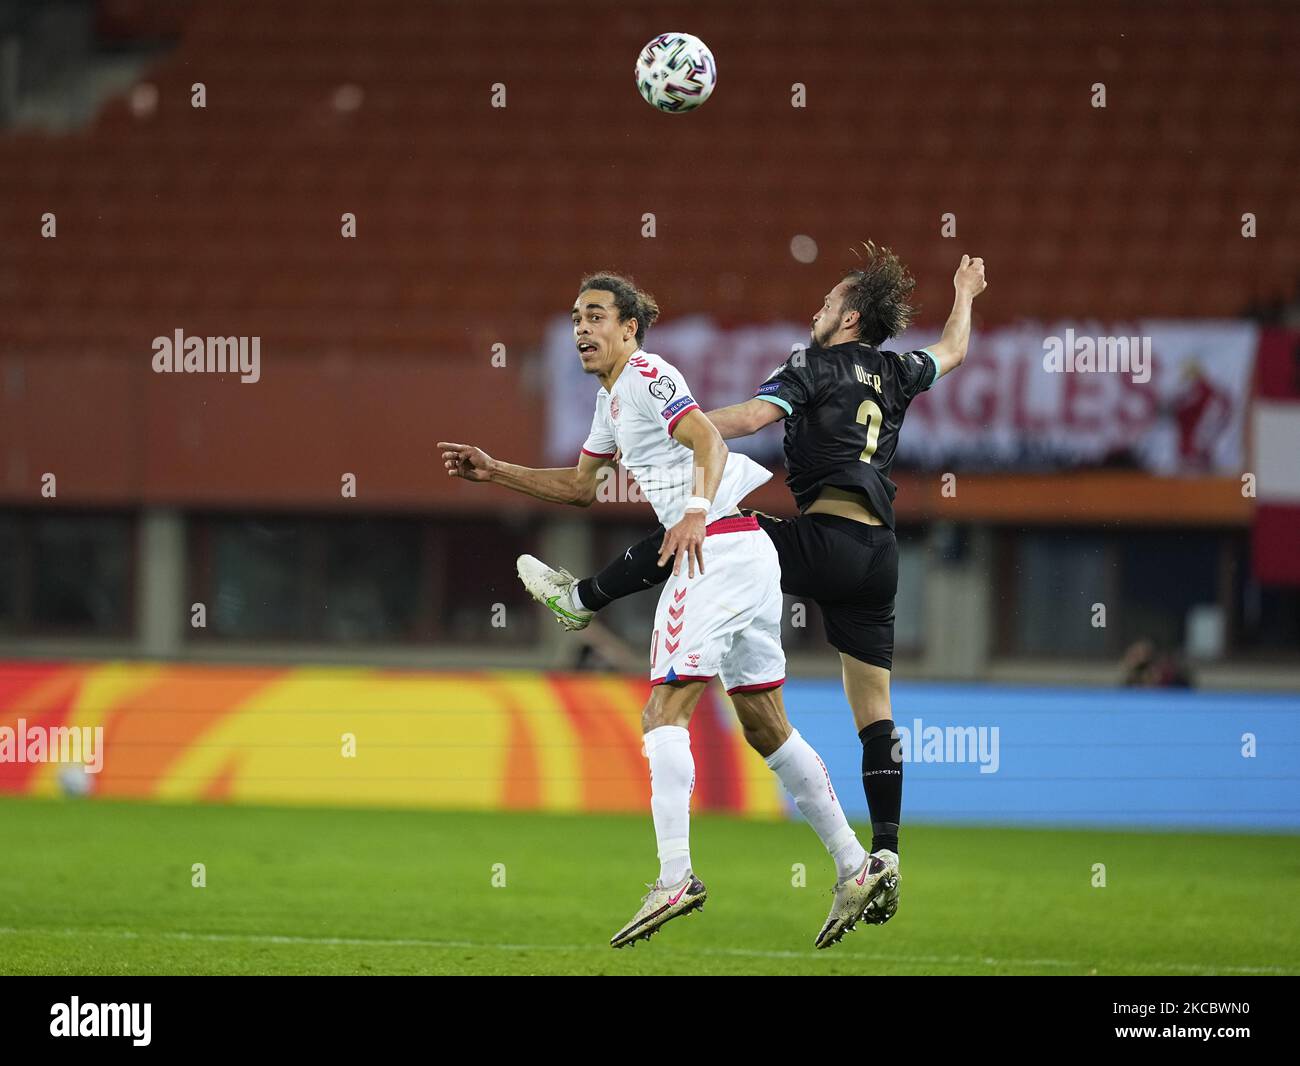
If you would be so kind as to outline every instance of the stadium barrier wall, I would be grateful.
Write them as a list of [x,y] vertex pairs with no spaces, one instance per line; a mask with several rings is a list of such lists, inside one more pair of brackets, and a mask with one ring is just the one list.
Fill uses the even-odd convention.
[[[410,671],[329,667],[257,668],[165,664],[0,662],[0,792],[50,796],[84,791],[108,797],[248,803],[645,813],[649,795],[648,767],[641,750],[640,715],[649,687],[643,678],[593,674]],[[988,686],[895,682],[894,715],[905,751],[905,822],[1300,831],[1300,695]],[[697,777],[692,809],[762,816],[793,813],[761,759],[744,744],[724,694],[711,687],[691,724]],[[824,759],[849,817],[865,822],[868,814],[859,781],[861,749],[838,683],[791,680],[784,689],[790,719]],[[95,775],[66,764],[15,760],[11,742],[21,719],[27,730],[103,726],[103,766]],[[355,737],[355,758],[343,755],[348,734]]]

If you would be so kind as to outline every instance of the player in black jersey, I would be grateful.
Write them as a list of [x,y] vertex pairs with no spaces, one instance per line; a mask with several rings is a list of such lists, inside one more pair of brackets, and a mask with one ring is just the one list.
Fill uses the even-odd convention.
[[[792,520],[756,516],[779,552],[783,592],[812,599],[821,609],[829,643],[840,652],[844,687],[863,748],[862,779],[874,831],[868,872],[884,886],[862,913],[829,919],[817,946],[833,944],[859,920],[881,925],[898,907],[898,841],[903,767],[895,757],[895,733],[889,692],[898,561],[893,504],[896,488],[889,476],[906,410],[913,398],[964,361],[969,341],[972,301],[986,287],[983,260],[964,255],[954,277],[955,300],[940,340],[922,349],[898,354],[879,347],[910,324],[914,281],[892,250],[868,245],[865,265],[846,274],[832,289],[812,321],[811,346],[794,354],[758,387],[753,399],[707,414],[725,439],[744,436],[784,417],[787,481],[801,515]],[[672,559],[664,559],[662,526],[600,572],[581,581],[530,556],[519,557],[519,575],[530,592],[569,629],[582,629],[594,613],[616,599],[661,583],[671,571]]]

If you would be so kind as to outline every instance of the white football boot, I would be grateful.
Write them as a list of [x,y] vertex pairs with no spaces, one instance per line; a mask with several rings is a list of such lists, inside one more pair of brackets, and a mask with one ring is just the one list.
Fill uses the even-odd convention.
[[575,582],[573,575],[565,570],[551,568],[533,556],[525,554],[517,558],[517,569],[518,575],[525,588],[536,601],[551,610],[557,622],[570,632],[585,629],[595,612],[577,608],[573,603],[571,595]]
[[[833,904],[825,924],[815,940],[815,948],[824,949],[838,943],[860,920],[882,925],[897,910],[898,858],[893,852],[881,851],[865,857],[862,867],[837,883],[833,891]],[[892,909],[883,917],[868,918],[874,906],[879,907],[886,896],[892,892]]]
[[869,924],[883,924],[888,921],[896,914],[899,904],[899,885],[898,856],[893,852],[882,850],[874,854],[887,864],[892,864],[892,876],[885,877],[883,890],[869,903],[862,916],[862,922]]
[[641,907],[633,917],[610,941],[611,947],[620,948],[650,937],[672,919],[696,910],[702,910],[707,894],[704,884],[691,873],[687,873],[683,880],[672,886],[666,887],[658,880],[650,886],[650,891],[643,899]]

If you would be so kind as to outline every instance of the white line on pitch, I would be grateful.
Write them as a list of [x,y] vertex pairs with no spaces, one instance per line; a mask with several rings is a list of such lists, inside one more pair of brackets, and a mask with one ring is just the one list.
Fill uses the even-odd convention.
[[[385,947],[414,947],[440,949],[483,949],[513,951],[610,951],[604,944],[528,944],[403,938],[314,937],[297,935],[200,933],[181,931],[154,931],[143,933],[127,930],[43,929],[22,929],[0,926],[0,935],[51,935],[70,938],[94,936],[128,940],[153,938],[186,941],[257,943],[284,945]],[[898,955],[894,954],[853,952],[853,957],[904,964],[953,964],[974,963],[992,967],[1000,966],[1093,969],[1103,966],[1102,962],[1085,963],[1073,960],[996,958],[981,956]],[[843,957],[797,951],[730,948],[685,948],[674,945],[671,954],[781,959],[800,958],[806,959]],[[1134,961],[1125,964],[1173,972],[1263,974],[1286,974],[1294,972],[1281,967],[1212,966],[1190,963]]]

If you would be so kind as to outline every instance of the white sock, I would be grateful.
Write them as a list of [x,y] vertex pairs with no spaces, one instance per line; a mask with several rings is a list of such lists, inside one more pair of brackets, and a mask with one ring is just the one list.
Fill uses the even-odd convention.
[[581,612],[589,610],[585,607],[580,598],[578,590],[578,584],[575,580],[570,586],[569,598],[572,606],[576,611]]
[[801,736],[796,729],[779,749],[766,758],[767,765],[775,772],[803,815],[812,826],[835,862],[838,877],[842,879],[860,868],[867,855],[847,821],[822,761],[815,751]]
[[695,778],[695,770],[688,729],[676,726],[661,726],[644,734],[644,745],[650,768],[652,795],[651,805],[661,867],[659,880],[666,887],[679,883],[691,869],[689,846],[689,806]]

